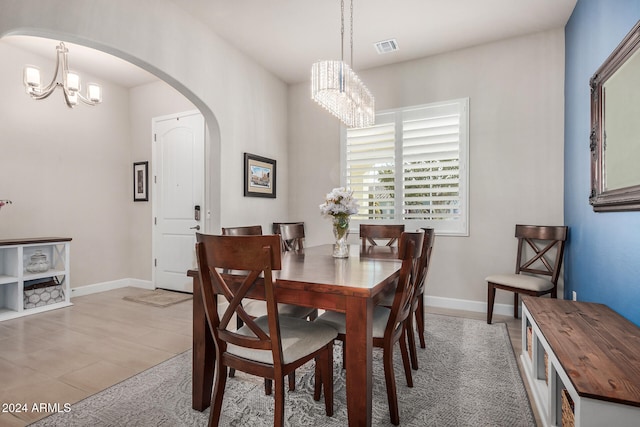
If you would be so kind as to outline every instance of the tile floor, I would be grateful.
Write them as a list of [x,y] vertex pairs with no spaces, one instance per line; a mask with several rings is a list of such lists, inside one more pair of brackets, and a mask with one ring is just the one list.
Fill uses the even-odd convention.
[[[192,303],[188,301],[164,308],[153,307],[123,300],[124,296],[146,291],[135,288],[124,288],[111,291],[74,298],[72,307],[20,318],[0,323],[0,404],[28,404],[30,410],[33,403],[74,403],[189,349],[192,335],[191,325]],[[49,414],[29,411],[17,413],[0,412],[0,427],[24,426]],[[494,322],[506,322],[515,354],[519,356],[521,348],[520,320],[504,316],[494,315]],[[428,312],[485,320],[486,314],[429,308]]]

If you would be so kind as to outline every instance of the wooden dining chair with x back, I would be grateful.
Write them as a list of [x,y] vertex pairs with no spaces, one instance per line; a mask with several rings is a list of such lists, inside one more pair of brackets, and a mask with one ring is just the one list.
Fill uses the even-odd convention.
[[[395,344],[399,343],[407,383],[408,387],[413,387],[412,375],[406,338],[406,321],[412,313],[413,296],[415,292],[416,278],[419,268],[419,261],[423,246],[424,232],[403,232],[400,238],[398,252],[398,258],[402,260],[394,301],[390,308],[378,305],[374,307],[373,318],[373,347],[383,348],[383,360],[387,393],[391,422],[395,425],[399,425],[399,410],[397,398],[397,392],[393,362],[393,349]],[[338,330],[338,339],[344,342],[350,338],[346,334],[346,314],[328,311],[318,317],[316,322],[325,323],[332,326]]]
[[375,246],[380,245],[393,246],[400,237],[401,233],[404,232],[405,228],[404,224],[360,224],[359,233],[362,243],[362,247],[364,248],[369,245]]
[[[326,415],[333,416],[333,342],[338,332],[329,325],[279,315],[275,292],[273,271],[281,269],[281,241],[278,235],[254,236],[217,236],[197,233],[196,253],[203,301],[208,325],[214,340],[216,352],[215,381],[211,402],[209,426],[217,426],[220,420],[227,375],[227,367],[275,381],[275,403],[274,426],[284,426],[285,392],[284,377],[310,360],[315,359],[316,370],[321,376],[314,391],[314,400],[320,400],[319,388],[324,390]],[[267,315],[254,318],[244,310],[242,301],[250,295],[266,300]],[[220,316],[217,296],[223,296],[229,304]],[[231,320],[234,315],[242,319],[244,324],[240,329],[230,327]]]
[[549,294],[553,298],[557,298],[557,283],[559,278],[568,231],[568,226],[515,225],[515,237],[518,239],[515,274],[498,274],[489,276],[485,279],[488,285],[487,323],[491,324],[495,298],[496,289],[506,290],[514,293],[513,305],[515,318],[518,318],[519,308],[519,294],[538,296]]
[[283,223],[279,224],[278,232],[281,236],[282,239],[283,251],[299,251],[304,249],[305,230],[303,222],[299,222],[297,223]]
[[[424,232],[424,236],[420,259],[418,263],[418,270],[415,277],[416,281],[412,307],[412,312],[407,321],[407,336],[412,368],[416,371],[419,367],[417,352],[417,348],[414,333],[414,318],[421,348],[426,348],[426,344],[424,336],[424,293],[433,246],[435,239],[435,230],[432,228],[422,228],[418,231]],[[383,292],[377,304],[390,308],[394,302],[395,294],[395,290]]]
[[[308,318],[312,320],[317,317],[317,309],[288,304],[278,304],[279,315],[299,318],[303,319]],[[262,228],[259,224],[252,226],[230,227],[222,227],[222,235],[231,236],[262,235]],[[267,307],[264,301],[248,299],[243,302],[244,309],[251,317],[256,318],[267,314]],[[289,390],[295,390],[295,371],[289,377]],[[268,378],[265,382],[265,394],[272,394],[272,386]],[[241,318],[237,316],[237,328],[243,327],[243,322]],[[235,370],[231,369],[229,374],[233,378]]]
[[431,259],[435,238],[435,230],[432,228],[420,228],[424,233],[424,237],[421,256],[420,257],[416,279],[415,291],[412,306],[412,315],[409,316],[407,328],[409,350],[413,369],[418,369],[417,347],[415,341],[413,324],[414,318],[421,348],[426,348],[426,344],[424,334],[425,327],[424,312],[424,299],[426,282],[430,266]]

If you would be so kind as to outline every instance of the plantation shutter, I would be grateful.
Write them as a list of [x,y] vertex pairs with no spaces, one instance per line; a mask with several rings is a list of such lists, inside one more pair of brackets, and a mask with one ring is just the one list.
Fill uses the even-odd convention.
[[376,115],[376,125],[365,128],[347,130],[346,171],[347,186],[352,190],[360,206],[358,214],[354,215],[353,219],[362,219],[393,220],[395,216],[395,156],[395,146],[396,132],[395,117],[393,113]]
[[434,227],[439,234],[468,235],[468,99],[466,98],[377,113],[375,126],[358,129],[347,129],[343,142],[344,151],[343,166],[344,185],[352,190],[360,206],[359,213],[351,217],[356,222],[404,223],[407,229],[422,227]]
[[402,158],[403,220],[459,220],[461,215],[460,206],[460,169],[460,128],[461,114],[459,102],[447,103],[402,111]]

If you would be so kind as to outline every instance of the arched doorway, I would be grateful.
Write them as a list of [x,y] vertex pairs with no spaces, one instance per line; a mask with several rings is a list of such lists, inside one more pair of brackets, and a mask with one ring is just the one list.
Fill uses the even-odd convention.
[[[87,285],[122,286],[127,281],[144,287],[151,283],[151,204],[131,204],[130,166],[133,161],[151,157],[150,121],[144,115],[158,116],[173,112],[162,108],[164,102],[181,111],[197,108],[203,113],[208,127],[206,146],[207,166],[211,161],[212,145],[218,144],[217,122],[213,115],[195,95],[170,78],[168,84],[153,74],[164,75],[156,70],[141,73],[151,75],[151,80],[134,83],[113,83],[91,71],[91,64],[108,70],[104,52],[91,52],[87,47],[67,42],[70,52],[70,65],[80,73],[106,80],[112,91],[104,96],[118,102],[108,108],[106,99],[99,107],[79,106],[70,111],[56,93],[44,101],[33,101],[23,93],[14,95],[5,108],[12,111],[15,116],[7,133],[15,136],[16,147],[5,151],[5,161],[13,157],[13,191],[20,194],[21,212],[30,211],[30,215],[13,218],[13,233],[50,235],[52,230],[60,230],[74,237],[71,278],[73,288]],[[40,54],[11,43],[12,35],[0,40],[10,55],[12,75],[3,80],[19,85],[21,75],[16,73],[32,58],[42,56],[43,60],[53,63],[57,40],[43,40]],[[207,202],[204,210],[213,214],[205,221],[205,228],[214,228],[219,208]],[[131,120],[129,138],[124,125],[106,123],[99,115],[115,120]],[[217,192],[211,186],[211,176],[207,173],[205,183],[207,195]],[[42,66],[43,82],[49,80],[54,72]],[[131,141],[128,158],[123,138]],[[133,70],[143,64],[132,64],[120,59]],[[82,65],[85,56],[91,57],[89,65]],[[39,205],[48,206],[52,209],[41,209]],[[151,101],[143,100],[151,95]]]

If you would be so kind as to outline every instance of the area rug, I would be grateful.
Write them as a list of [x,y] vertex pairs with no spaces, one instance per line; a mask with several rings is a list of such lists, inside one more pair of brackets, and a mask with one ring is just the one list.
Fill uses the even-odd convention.
[[192,294],[186,293],[169,291],[161,289],[157,289],[155,290],[149,291],[135,295],[122,297],[124,300],[162,308],[192,299]]
[[[481,321],[429,314],[425,318],[427,349],[418,349],[420,369],[413,372],[414,388],[407,388],[399,351],[394,354],[398,389],[401,426],[431,426],[536,426],[505,326],[499,322],[489,325]],[[207,426],[209,410],[201,413],[191,408],[191,350],[71,406],[70,412],[52,415],[31,425],[40,427],[51,426]],[[313,362],[297,370],[296,391],[287,392],[285,414],[287,426],[322,426],[341,427],[347,425],[345,374],[341,367],[341,347],[338,343],[335,347],[334,399],[334,417],[325,417],[323,401],[313,401]],[[273,398],[264,394],[263,380],[237,371],[235,378],[228,379],[223,405],[221,426],[273,426]],[[381,350],[374,348],[373,426],[390,426]]]

